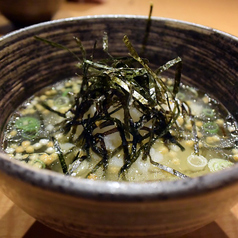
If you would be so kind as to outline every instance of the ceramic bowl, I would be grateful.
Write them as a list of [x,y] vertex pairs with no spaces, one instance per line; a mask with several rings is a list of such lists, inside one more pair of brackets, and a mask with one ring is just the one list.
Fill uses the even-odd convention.
[[[175,237],[195,230],[214,220],[219,214],[228,209],[238,202],[238,166],[219,172],[200,177],[168,182],[124,182],[96,181],[71,178],[49,171],[41,171],[27,167],[9,158],[1,151],[0,156],[0,185],[6,195],[22,209],[42,223],[71,237],[86,237],[90,238],[111,237]],[[0,109],[1,141],[4,126],[12,112],[28,97],[47,85],[74,75],[76,61],[67,51],[54,48],[36,40],[35,35],[63,44],[78,54],[79,50],[73,39],[74,36],[80,37],[89,55],[96,39],[100,46],[103,33],[107,31],[109,38],[109,50],[111,54],[120,56],[128,53],[122,39],[126,33],[137,50],[143,46],[147,17],[131,16],[98,16],[67,19],[38,24],[9,34],[0,39]],[[149,60],[152,66],[158,66],[179,55],[183,60],[182,81],[206,91],[214,97],[220,100],[237,119],[238,97],[238,38],[213,29],[179,21],[159,18],[153,18],[144,53]],[[101,50],[94,51],[94,58],[100,58]]]
[[0,8],[1,14],[2,14],[8,19],[18,26],[23,26],[51,20],[52,16],[56,13],[60,6],[60,4],[64,1],[62,0],[42,0],[38,1],[32,0],[0,0]]

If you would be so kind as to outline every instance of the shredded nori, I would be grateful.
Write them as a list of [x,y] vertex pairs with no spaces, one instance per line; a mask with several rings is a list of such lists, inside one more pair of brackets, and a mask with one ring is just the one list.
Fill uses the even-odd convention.
[[[109,160],[114,156],[118,154],[123,154],[123,165],[120,170],[118,176],[126,180],[126,173],[131,166],[140,156],[144,160],[148,159],[155,166],[169,173],[181,178],[185,178],[187,176],[171,168],[153,161],[150,155],[150,150],[156,140],[160,138],[166,142],[178,145],[181,150],[185,150],[179,142],[177,137],[173,136],[170,132],[171,127],[174,126],[182,108],[182,103],[176,97],[180,83],[182,65],[182,61],[180,57],[171,60],[161,66],[156,70],[152,70],[148,64],[148,60],[140,58],[136,51],[129,40],[128,36],[124,36],[123,40],[129,51],[130,55],[126,57],[114,57],[109,53],[107,33],[103,37],[103,49],[108,57],[99,61],[94,60],[92,55],[89,60],[86,57],[86,52],[79,38],[74,37],[82,53],[82,59],[78,62],[77,66],[82,72],[82,80],[81,89],[76,97],[73,105],[69,110],[73,116],[66,118],[65,114],[60,113],[50,108],[42,102],[42,106],[61,117],[65,118],[62,122],[58,124],[58,130],[64,133],[75,146],[83,151],[84,159],[90,160],[94,153],[101,158],[92,170],[88,173],[87,177],[102,167],[105,175],[108,167]],[[161,74],[172,66],[176,66],[173,89],[172,92],[163,81]],[[105,140],[107,135],[118,133],[121,143],[118,147],[111,151],[107,148]],[[55,145],[60,156],[60,162],[64,173],[70,174],[64,161],[63,153],[61,152],[58,144],[54,138]],[[137,121],[133,120],[130,112],[130,108],[135,108],[142,114]],[[56,47],[60,44],[52,43],[39,37],[36,38]],[[117,118],[115,114],[120,111],[124,116],[123,120]],[[90,114],[89,110],[94,107],[96,108],[95,112]],[[66,47],[60,46],[63,50]],[[99,127],[103,132],[98,131]],[[76,131],[82,131],[77,134]],[[81,126],[81,130],[77,129]]]
[[[80,39],[74,36],[74,38],[80,49],[81,53],[81,59],[69,49],[63,45],[37,37],[35,38],[52,46],[64,49],[71,53],[78,61],[77,67],[82,70],[82,81],[80,91],[76,97],[73,105],[69,110],[73,116],[67,118],[65,114],[58,112],[42,102],[43,107],[63,118],[62,122],[57,125],[58,131],[63,132],[76,147],[79,151],[74,158],[76,162],[70,170],[67,167],[64,156],[56,139],[52,137],[59,157],[63,173],[70,175],[80,165],[82,161],[92,159],[96,154],[100,159],[87,175],[86,177],[96,172],[99,168],[103,168],[105,177],[110,159],[118,154],[123,154],[123,165],[120,170],[118,176],[126,181],[126,173],[133,163],[141,157],[144,160],[149,160],[151,164],[171,174],[180,178],[186,178],[186,175],[174,169],[156,162],[150,157],[150,150],[156,140],[161,139],[167,144],[176,144],[182,151],[184,148],[179,142],[181,135],[173,136],[170,131],[171,127],[176,127],[180,131],[176,121],[181,111],[193,119],[188,105],[176,98],[180,84],[182,65],[182,59],[178,57],[169,61],[155,70],[151,69],[148,64],[148,60],[140,57],[135,49],[132,45],[127,35],[124,36],[123,40],[129,51],[129,56],[123,57],[114,57],[110,54],[108,44],[108,36],[105,32],[103,36],[102,49],[108,57],[97,61],[96,61],[93,54],[87,59],[86,52]],[[176,66],[173,89],[172,90],[163,82],[161,74],[173,66]],[[149,36],[152,21],[151,17],[152,15],[153,5],[151,5],[143,40],[141,54],[144,54]],[[116,132],[121,141],[120,145],[112,151],[107,148],[106,141],[106,136],[116,134]],[[138,120],[134,120],[130,112],[130,108],[136,108],[141,115]],[[197,135],[195,126],[193,126],[193,130],[195,141],[194,149],[196,154],[199,154]],[[124,115],[123,119],[117,118],[116,113],[120,112]],[[91,107],[96,109],[94,113],[90,113]],[[97,46],[97,40],[92,48],[95,50]],[[83,156],[79,156],[82,152]]]
[[58,155],[60,163],[62,170],[63,173],[66,174],[68,170],[64,157],[63,153],[57,140],[53,137],[52,136],[53,143],[54,141],[54,146],[56,149],[56,151]]

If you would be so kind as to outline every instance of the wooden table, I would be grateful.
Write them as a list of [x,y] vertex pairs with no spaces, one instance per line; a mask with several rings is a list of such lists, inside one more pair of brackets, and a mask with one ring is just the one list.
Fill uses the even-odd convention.
[[[228,33],[238,36],[238,0],[164,0],[153,0],[154,7],[153,16],[165,17],[187,21],[215,28]],[[0,238],[40,238],[44,237],[57,238],[67,237],[48,228],[36,221],[16,206],[4,195],[0,191]],[[102,4],[84,1],[77,3],[64,2],[60,9],[54,17],[54,19],[90,15],[115,14],[148,15],[149,7],[151,1],[145,0],[105,0]],[[217,220],[193,233],[187,235],[182,238],[205,238],[209,237],[224,238],[238,238],[238,204],[226,213],[221,215]],[[16,29],[13,25],[0,14],[0,36]]]

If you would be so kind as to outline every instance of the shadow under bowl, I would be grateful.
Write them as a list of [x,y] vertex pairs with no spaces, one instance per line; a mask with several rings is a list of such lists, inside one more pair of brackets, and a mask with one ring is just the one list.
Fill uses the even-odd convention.
[[[0,156],[0,185],[6,195],[15,203],[25,211],[44,224],[71,237],[85,237],[89,238],[108,237],[175,237],[188,233],[213,221],[219,214],[233,206],[238,200],[238,165],[220,172],[200,177],[168,182],[143,182],[138,183],[103,181],[95,181],[71,178],[49,171],[35,170],[10,159],[1,151]],[[99,16],[67,19],[43,23],[16,31],[1,38],[0,43],[0,107],[1,143],[3,136],[3,130],[12,112],[25,100],[39,90],[48,85],[74,75],[76,60],[70,53],[62,49],[53,48],[36,40],[35,35],[63,44],[79,55],[79,49],[73,39],[74,35],[80,38],[90,56],[96,39],[100,45],[104,31],[108,33],[109,39],[109,52],[115,56],[125,56],[128,52],[122,40],[124,34],[128,35],[135,48],[139,51],[143,44],[147,21],[146,17],[132,16]],[[182,81],[199,88],[221,101],[230,112],[238,119],[237,109],[238,105],[238,38],[209,28],[174,20],[159,18],[153,18],[144,53],[153,67],[161,65],[173,58],[180,56],[183,60]],[[96,60],[102,53],[99,48],[93,53]]]

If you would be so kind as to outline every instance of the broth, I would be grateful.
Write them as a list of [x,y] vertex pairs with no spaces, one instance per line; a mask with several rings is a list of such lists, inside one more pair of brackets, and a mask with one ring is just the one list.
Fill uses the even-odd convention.
[[[88,126],[82,124],[74,126],[66,132],[67,122],[72,123],[73,114],[72,110],[75,106],[75,99],[81,90],[82,78],[76,77],[59,82],[44,89],[22,104],[11,117],[5,131],[4,142],[4,150],[11,158],[41,169],[51,170],[75,177],[94,179],[136,181],[161,180],[171,180],[202,175],[220,170],[232,166],[238,159],[238,149],[235,142],[237,127],[236,122],[222,104],[195,88],[185,85],[181,85],[175,99],[183,104],[175,122],[170,126],[169,131],[170,138],[160,136],[154,140],[146,156],[141,152],[139,147],[133,148],[134,137],[127,135],[128,149],[131,153],[137,153],[136,159],[126,164],[122,142],[122,137],[119,129],[115,130],[115,126],[111,122],[104,126],[106,119],[97,120],[92,125],[98,125],[92,131],[93,135],[103,135],[103,140],[98,136],[92,148],[83,143],[84,137],[91,136],[81,132]],[[126,114],[123,109],[115,110],[119,101],[115,100],[115,107],[108,108],[110,115],[116,123],[124,123]],[[153,119],[147,119],[140,128],[138,137],[145,137],[144,141],[140,144],[142,147],[149,143],[146,137],[148,131],[152,130]],[[131,123],[138,123],[142,121],[143,113],[131,103],[128,103]],[[86,121],[94,117],[99,109],[96,100],[101,100],[99,96],[81,119]],[[163,77],[162,80],[168,88],[172,90],[173,79]],[[98,153],[103,151],[103,147],[108,154],[101,158]],[[175,102],[170,102],[172,110]],[[62,156],[66,164],[62,164]],[[110,100],[114,100],[113,95]],[[64,124],[64,130],[61,129]]]

